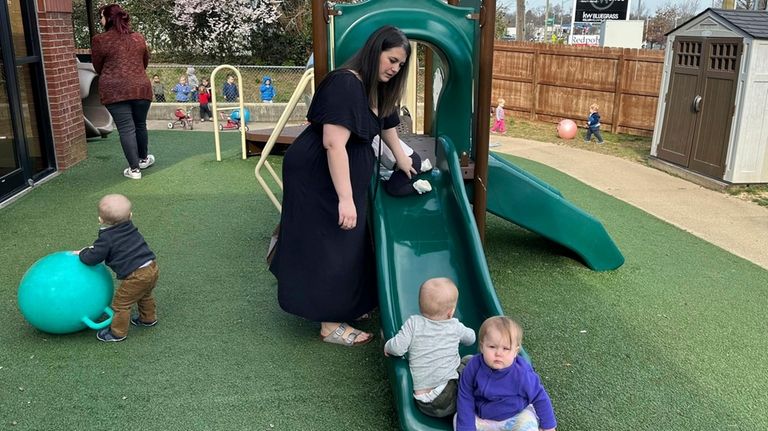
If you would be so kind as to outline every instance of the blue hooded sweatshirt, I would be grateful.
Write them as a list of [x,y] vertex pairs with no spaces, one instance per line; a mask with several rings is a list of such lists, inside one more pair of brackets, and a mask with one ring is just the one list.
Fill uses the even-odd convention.
[[[262,102],[270,102],[275,98],[276,92],[272,83],[271,77],[267,75],[263,77],[262,83],[260,87],[261,97]],[[269,81],[269,83],[266,82]]]

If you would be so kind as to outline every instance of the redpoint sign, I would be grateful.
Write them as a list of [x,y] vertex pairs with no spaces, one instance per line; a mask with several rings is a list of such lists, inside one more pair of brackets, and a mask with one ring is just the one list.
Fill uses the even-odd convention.
[[601,22],[609,20],[625,20],[628,18],[629,0],[575,0],[574,17],[573,22]]

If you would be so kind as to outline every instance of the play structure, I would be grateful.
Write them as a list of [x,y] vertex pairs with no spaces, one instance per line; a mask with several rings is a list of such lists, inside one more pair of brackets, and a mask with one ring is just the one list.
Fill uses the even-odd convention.
[[77,65],[80,88],[80,96],[82,100],[82,107],[87,138],[98,137],[105,137],[114,130],[114,122],[108,110],[101,104],[98,89],[98,83],[99,77],[91,63],[82,63],[78,61]]
[[[419,285],[428,278],[440,276],[452,278],[461,289],[455,317],[476,331],[487,317],[504,314],[496,295],[483,250],[483,241],[487,211],[571,249],[589,268],[599,271],[617,269],[625,259],[600,222],[568,201],[558,190],[488,150],[495,2],[487,0],[450,1],[426,0],[370,0],[353,4],[313,3],[315,78],[317,82],[356,52],[372,32],[384,25],[396,25],[412,40],[425,46],[424,105],[424,134],[403,134],[400,138],[436,167],[427,177],[434,190],[427,194],[395,198],[382,191],[373,180],[370,196],[372,200],[371,220],[376,250],[381,321],[384,339],[392,338],[410,315],[419,314],[418,299]],[[387,358],[387,368],[401,427],[405,430],[452,430],[450,419],[430,418],[418,411],[412,397],[412,383],[406,359]],[[257,178],[277,208],[281,205],[258,171],[265,166],[281,188],[282,184],[266,159],[273,147],[275,140],[269,140],[255,169]],[[461,349],[461,355],[477,353],[477,345]]]
[[[88,328],[99,330],[111,324],[113,312],[109,306],[113,296],[113,279],[105,264],[89,266],[82,263],[78,256],[69,251],[62,251],[45,256],[33,264],[24,275],[20,283],[17,296],[19,309],[29,324],[41,331],[54,334],[65,334],[79,331]],[[97,323],[97,320],[104,314],[108,315],[107,319]]]
[[[246,127],[241,127],[241,122],[235,122],[230,120],[233,107],[222,107],[218,106],[217,98],[216,77],[217,73],[222,70],[229,70],[234,73],[237,79],[238,85],[242,85],[243,81],[242,76],[239,70],[233,66],[227,64],[218,66],[212,71],[210,79],[211,85],[211,94],[212,98],[211,103],[213,115],[213,125],[215,146],[216,160],[221,162],[221,153],[220,132],[226,128],[239,130],[241,137],[241,153],[243,161],[247,158],[246,139]],[[238,98],[238,112],[246,112],[242,95]],[[230,111],[229,116],[222,117],[218,114],[224,111]],[[233,126],[230,121],[235,124]]]

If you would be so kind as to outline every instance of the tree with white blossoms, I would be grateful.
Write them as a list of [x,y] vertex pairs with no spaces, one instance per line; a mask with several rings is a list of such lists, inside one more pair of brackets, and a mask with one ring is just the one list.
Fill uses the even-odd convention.
[[187,33],[185,49],[192,53],[199,54],[210,54],[215,52],[217,56],[235,56],[250,55],[251,38],[255,32],[264,26],[276,22],[280,16],[280,1],[272,0],[174,0],[173,15],[174,24],[182,28]]

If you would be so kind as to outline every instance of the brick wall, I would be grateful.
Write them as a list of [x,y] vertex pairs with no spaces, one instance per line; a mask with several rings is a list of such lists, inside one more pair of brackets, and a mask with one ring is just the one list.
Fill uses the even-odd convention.
[[42,48],[53,134],[54,146],[59,169],[64,170],[87,158],[87,151],[76,59],[72,23],[72,0],[38,0],[38,22]]

